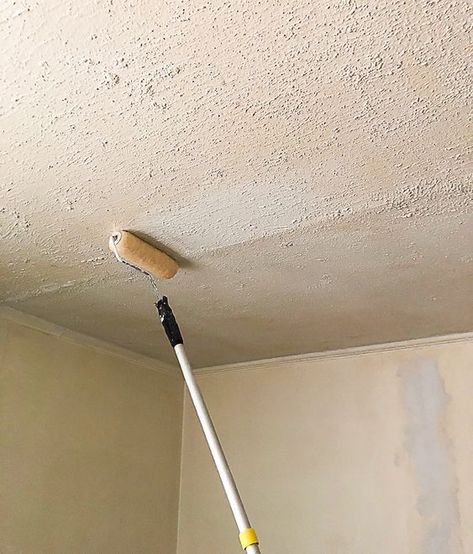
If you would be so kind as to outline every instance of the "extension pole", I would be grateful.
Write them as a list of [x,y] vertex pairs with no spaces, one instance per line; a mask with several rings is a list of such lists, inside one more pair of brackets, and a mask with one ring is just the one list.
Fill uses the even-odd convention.
[[258,540],[255,532],[251,526],[235,482],[227,461],[205,402],[194,375],[186,354],[179,328],[170,307],[167,302],[167,298],[163,297],[156,305],[164,328],[174,350],[198,418],[215,464],[239,531],[240,543],[247,554],[260,554]]

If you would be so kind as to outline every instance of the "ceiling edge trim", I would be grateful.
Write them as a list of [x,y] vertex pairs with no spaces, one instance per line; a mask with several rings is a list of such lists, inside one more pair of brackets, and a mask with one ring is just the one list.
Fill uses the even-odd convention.
[[180,378],[180,372],[172,365],[154,358],[140,354],[106,341],[81,333],[77,332],[35,316],[7,306],[0,306],[0,318],[10,321],[22,326],[39,331],[52,336],[59,337],[69,342],[88,347],[97,351],[107,353],[127,360],[132,363],[140,366],[166,375]]
[[447,335],[429,337],[386,343],[377,344],[334,350],[287,356],[258,360],[197,368],[194,372],[200,375],[205,375],[223,372],[253,370],[285,365],[289,363],[309,363],[316,360],[341,358],[400,350],[407,350],[416,348],[437,346],[462,342],[473,342],[473,332],[466,332]]

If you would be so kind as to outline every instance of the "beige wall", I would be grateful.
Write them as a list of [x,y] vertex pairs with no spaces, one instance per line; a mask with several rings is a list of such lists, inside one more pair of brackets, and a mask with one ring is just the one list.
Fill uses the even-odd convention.
[[[467,554],[473,551],[473,401],[473,340],[462,340],[399,348],[261,362],[200,373],[199,378],[253,522],[262,540],[262,553],[385,554]],[[7,554],[176,553],[182,404],[182,383],[178,376],[157,363],[99,347],[59,332],[0,317],[0,552]],[[235,554],[239,552],[233,521],[189,402],[185,399],[178,554]]]
[[[274,554],[467,554],[473,552],[473,341],[467,341],[336,357],[308,358],[248,365],[247,369],[229,369],[202,375],[199,379],[254,524],[262,540],[262,552]],[[240,552],[232,519],[188,399],[185,408],[178,554],[236,554]]]
[[171,553],[176,551],[176,543],[182,410],[182,384],[179,378],[146,367],[143,363],[66,338],[7,320],[0,320],[0,553],[5,554],[121,554]]

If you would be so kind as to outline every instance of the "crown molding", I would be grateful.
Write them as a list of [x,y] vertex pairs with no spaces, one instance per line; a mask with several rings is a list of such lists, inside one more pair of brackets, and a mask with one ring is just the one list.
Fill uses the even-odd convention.
[[[460,333],[415,339],[341,349],[271,358],[197,368],[193,371],[199,375],[233,371],[253,370],[285,365],[292,363],[309,363],[316,360],[340,358],[425,347],[473,341],[473,332]],[[154,371],[180,378],[180,373],[175,366],[151,357],[146,356],[103,340],[71,330],[62,326],[7,306],[0,306],[0,318],[11,321],[23,326],[40,331],[49,335],[60,337],[67,341],[81,345],[125,359],[133,363]]]
[[33,329],[52,336],[59,337],[69,342],[83,346],[115,356],[119,357],[139,366],[164,374],[180,378],[180,372],[172,365],[154,358],[140,354],[106,341],[81,333],[71,330],[62,326],[32,315],[7,306],[0,306],[0,318],[13,322],[19,325]]
[[279,357],[220,365],[204,367],[196,369],[195,373],[199,375],[233,371],[238,371],[253,370],[286,365],[290,363],[309,363],[316,360],[324,360],[357,356],[378,353],[412,349],[426,347],[437,346],[462,342],[469,342],[473,341],[473,332],[467,332],[454,334],[413,339],[402,341],[360,346],[341,349]]

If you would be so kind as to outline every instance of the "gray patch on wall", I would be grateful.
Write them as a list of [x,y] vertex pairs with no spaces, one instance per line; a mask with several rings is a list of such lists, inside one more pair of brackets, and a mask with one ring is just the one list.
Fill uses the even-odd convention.
[[451,445],[445,426],[446,412],[450,399],[445,390],[444,383],[436,363],[431,360],[416,360],[400,368],[398,373],[400,378],[407,422],[405,432],[405,446],[414,468],[419,490],[417,509],[424,522],[422,541],[422,554],[460,554],[464,552],[461,543],[459,529],[459,511],[457,495],[457,482]]

